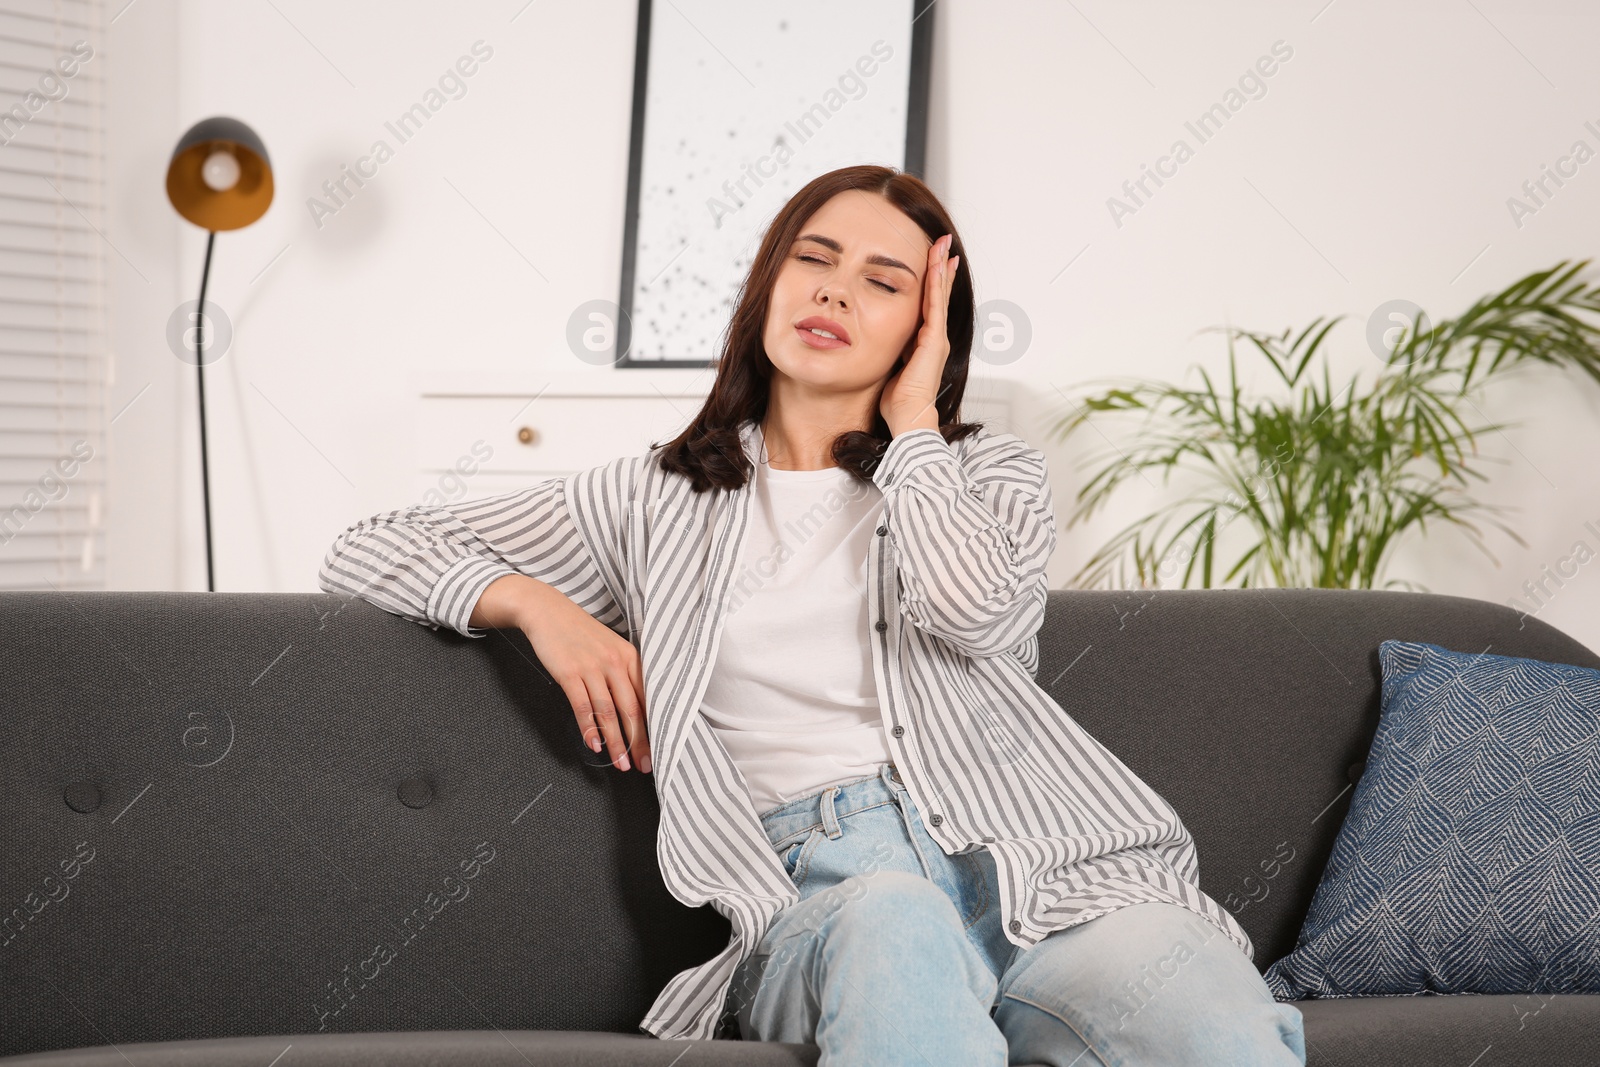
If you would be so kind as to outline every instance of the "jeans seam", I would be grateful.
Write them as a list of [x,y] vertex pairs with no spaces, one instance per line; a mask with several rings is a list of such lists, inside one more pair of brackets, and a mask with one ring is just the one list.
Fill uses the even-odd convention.
[[826,836],[820,825],[812,828],[808,835],[801,844],[801,851],[797,857],[795,871],[791,879],[797,889],[802,888],[805,879],[808,874],[810,861],[815,852],[817,843]]
[[905,801],[901,798],[910,796],[908,791],[901,791],[896,793],[894,798],[906,830],[908,838],[923,870],[924,876],[932,883],[937,885],[937,881],[917,839],[917,834]]
[[1103,1067],[1110,1067],[1109,1063],[1093,1045],[1085,1035],[1076,1026],[1053,1009],[1022,996],[1012,993],[1005,993],[1001,999],[1010,999],[1034,1008],[1055,1019],[1072,1031],[1084,1045],[1086,1050],[1090,1052]]
[[956,867],[966,866],[970,875],[970,880],[976,883],[981,894],[979,902],[970,920],[964,924],[964,929],[969,929],[980,921],[987,912],[991,903],[988,887],[988,880],[981,864],[974,858],[974,854],[958,854],[949,858],[954,862],[965,860],[964,864],[956,863]]
[[[850,816],[884,806],[895,801],[889,799],[841,813],[836,810],[836,817],[841,823]],[[823,829],[823,824],[819,817],[816,822],[783,835],[779,841],[809,833],[815,830]]]

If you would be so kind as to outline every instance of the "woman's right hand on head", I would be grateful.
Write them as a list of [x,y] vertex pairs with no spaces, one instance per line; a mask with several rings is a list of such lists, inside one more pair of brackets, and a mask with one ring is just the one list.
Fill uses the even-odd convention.
[[537,657],[568,698],[584,742],[597,752],[603,747],[616,767],[650,772],[652,764],[647,733],[642,668],[637,648],[553,587],[522,575],[505,576],[489,584],[471,617],[473,625],[515,624],[525,633]]

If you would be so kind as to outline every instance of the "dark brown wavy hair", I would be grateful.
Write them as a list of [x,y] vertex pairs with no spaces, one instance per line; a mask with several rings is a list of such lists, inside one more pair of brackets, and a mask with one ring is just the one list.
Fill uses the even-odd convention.
[[[658,461],[664,470],[688,475],[696,494],[712,488],[737,489],[745,485],[754,470],[741,444],[740,429],[747,421],[765,419],[774,368],[764,348],[763,336],[773,290],[787,254],[807,219],[839,192],[858,190],[880,194],[917,224],[932,242],[951,233],[950,257],[962,257],[948,300],[947,331],[950,347],[935,405],[941,434],[951,443],[980,430],[983,424],[962,422],[959,413],[967,379],[974,324],[974,300],[969,261],[953,221],[931,190],[919,178],[882,165],[857,165],[822,174],[805,185],[779,211],[765,233],[749,273],[741,287],[716,366],[716,379],[701,410],[680,435],[659,448]],[[834,461],[860,481],[868,482],[892,436],[876,404],[870,431],[849,430],[835,437],[830,451]],[[902,367],[914,347],[915,334],[894,368]]]

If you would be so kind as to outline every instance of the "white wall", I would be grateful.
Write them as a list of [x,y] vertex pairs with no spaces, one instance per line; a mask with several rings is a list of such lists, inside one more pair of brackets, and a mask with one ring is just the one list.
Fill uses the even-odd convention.
[[193,372],[170,354],[163,339],[168,315],[193,285],[180,284],[180,239],[192,243],[193,227],[181,222],[165,199],[164,175],[181,117],[178,6],[166,0],[139,3],[124,13],[113,0],[104,7],[106,19],[116,19],[103,31],[102,46],[106,82],[107,236],[114,250],[106,253],[108,324],[112,348],[105,519],[108,587],[126,589],[204,588],[203,570],[198,585],[178,580],[179,503],[191,486],[180,445],[181,419],[194,408]]
[[[186,127],[213,113],[244,118],[266,139],[278,178],[278,201],[257,225],[219,237],[209,293],[234,322],[234,347],[208,376],[219,589],[310,590],[327,543],[355,518],[414,501],[415,376],[522,369],[556,377],[574,370],[562,333],[575,305],[617,292],[626,175],[635,3],[344,3],[140,0],[107,33],[112,83],[112,239],[149,279],[111,261],[118,371],[112,411],[151,385],[114,426],[109,552],[114,587],[204,589],[192,370],[165,350],[165,316],[197,287],[205,234],[174,217],[160,185],[167,152]],[[1370,311],[1400,297],[1445,317],[1530,271],[1593,254],[1600,221],[1600,160],[1589,162],[1534,216],[1514,224],[1505,202],[1579,139],[1600,150],[1600,69],[1591,59],[1600,13],[1579,2],[1145,4],[945,0],[938,4],[929,179],[960,222],[982,298],[1005,297],[1027,310],[1035,335],[1028,355],[985,373],[1023,380],[1039,402],[1025,436],[1051,453],[1062,536],[1051,577],[1060,586],[1110,533],[1139,515],[1154,497],[1133,494],[1087,526],[1065,528],[1093,433],[1063,449],[1043,434],[1044,418],[1096,377],[1135,375],[1181,380],[1195,362],[1226,373],[1222,338],[1196,331],[1227,322],[1271,333],[1346,314],[1332,335],[1336,375],[1378,368],[1362,337]],[[1498,567],[1450,528],[1432,526],[1388,571],[1439,592],[1509,602],[1581,540],[1600,552],[1600,487],[1600,385],[1543,369],[1490,393],[1483,418],[1524,424],[1481,438],[1490,500],[1519,509],[1502,517],[1529,545],[1486,527]],[[305,202],[376,139],[480,38],[494,55],[353,199],[319,228]],[[1203,145],[1184,128],[1280,40],[1294,51],[1219,134]],[[1600,563],[1580,567],[1539,616],[1600,650]],[[1118,227],[1106,202],[1182,136],[1196,155]]]

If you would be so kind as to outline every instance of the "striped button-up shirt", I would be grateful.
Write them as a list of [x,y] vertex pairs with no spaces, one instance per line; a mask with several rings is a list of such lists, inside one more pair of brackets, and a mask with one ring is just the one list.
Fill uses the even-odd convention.
[[[875,681],[889,750],[929,832],[949,854],[988,848],[995,857],[1008,939],[1023,948],[1056,931],[1133,903],[1159,900],[1187,907],[1219,928],[1251,958],[1254,947],[1234,917],[1198,887],[1195,843],[1172,806],[1074,721],[1035,680],[1048,587],[1044,569],[1057,539],[1044,455],[1014,435],[984,430],[951,444],[935,429],[918,427],[893,438],[872,474],[885,505],[869,554],[867,589]],[[775,914],[800,896],[766,837],[744,779],[699,708],[715,655],[747,525],[751,487],[693,493],[686,477],[660,469],[652,451],[479,501],[390,511],[354,524],[333,543],[319,574],[322,589],[359,596],[418,623],[482,637],[467,621],[486,586],[508,573],[528,574],[554,587],[639,648],[660,818],[656,853],[666,887],[685,906],[711,905],[731,922],[730,942],[714,958],[677,974],[660,993],[639,1028],[661,1038],[711,1038],[717,1030],[735,968],[752,952]],[[744,422],[740,437],[753,466],[760,445],[755,420]]]

